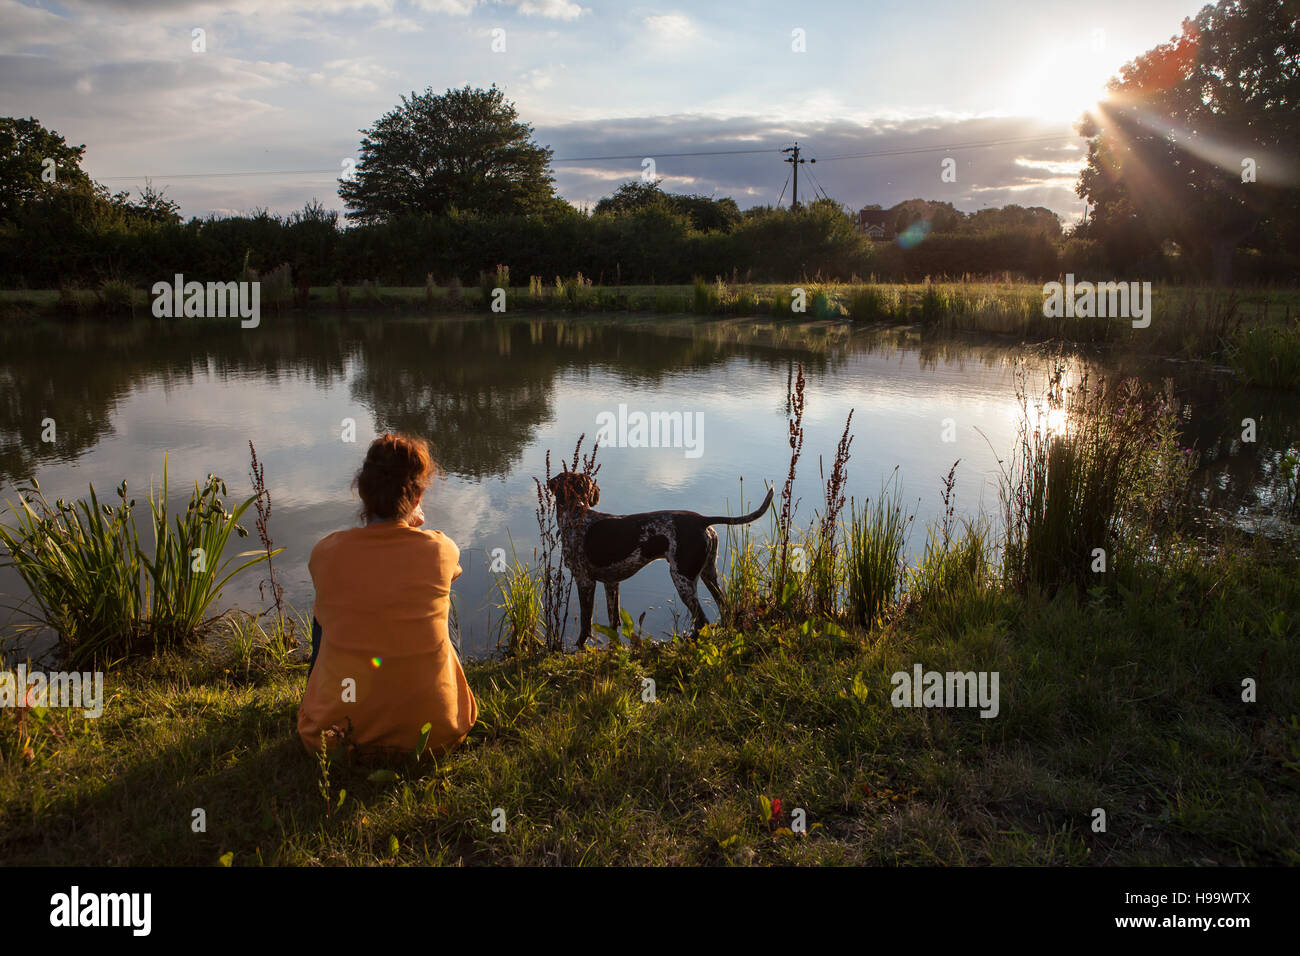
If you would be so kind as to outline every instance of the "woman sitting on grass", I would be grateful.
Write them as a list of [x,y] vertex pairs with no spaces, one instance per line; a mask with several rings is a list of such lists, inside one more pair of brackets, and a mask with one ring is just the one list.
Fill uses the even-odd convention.
[[426,747],[433,753],[446,753],[462,742],[477,718],[477,708],[448,631],[451,582],[461,574],[458,546],[440,531],[420,530],[424,517],[420,502],[437,470],[425,440],[386,433],[372,443],[354,483],[362,502],[363,527],[331,533],[314,547],[308,565],[315,589],[312,665],[298,719],[298,734],[309,751],[320,752],[322,734],[336,727],[342,736],[326,743],[331,750],[342,741],[367,751],[384,750],[415,753],[424,724],[431,724]]

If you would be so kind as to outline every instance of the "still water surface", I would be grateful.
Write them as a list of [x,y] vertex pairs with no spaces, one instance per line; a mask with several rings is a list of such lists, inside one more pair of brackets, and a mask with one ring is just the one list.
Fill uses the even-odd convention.
[[[677,508],[733,515],[761,500],[767,483],[780,488],[788,466],[786,387],[796,362],[807,370],[806,441],[796,492],[805,525],[821,498],[819,458],[828,472],[847,414],[854,411],[848,495],[874,498],[894,471],[919,525],[940,514],[942,479],[957,459],[957,513],[997,518],[999,461],[1013,447],[1019,411],[1014,389],[1018,362],[1040,384],[1050,361],[1045,352],[1008,343],[932,342],[907,332],[869,330],[838,322],[779,323],[758,319],[585,317],[573,319],[439,317],[408,319],[353,313],[347,317],[265,318],[258,329],[242,330],[237,323],[168,322],[20,324],[0,332],[0,496],[6,497],[35,476],[49,499],[83,497],[89,482],[106,495],[125,477],[139,502],[167,454],[174,506],[183,506],[194,480],[216,472],[240,500],[249,494],[248,442],[254,442],[274,501],[270,535],[285,552],[275,562],[289,603],[308,611],[313,597],[306,564],[311,548],[325,533],[355,525],[358,502],[349,486],[370,439],[391,428],[432,438],[446,475],[425,497],[426,526],[441,529],[461,546],[464,573],[454,588],[463,652],[479,656],[495,647],[493,550],[530,556],[537,542],[535,477],[544,475],[548,450],[556,471],[582,432],[593,440],[601,414],[682,413],[700,426],[693,448],[600,447],[601,510],[618,513]],[[1295,398],[1245,391],[1202,365],[1075,356],[1074,368],[1097,364],[1106,373],[1172,379],[1193,410],[1186,439],[1208,454],[1202,477],[1206,504],[1246,515],[1266,507],[1276,491],[1279,454],[1297,441]],[[622,585],[622,603],[655,634],[671,633],[675,613],[687,622],[661,561]],[[255,570],[225,592],[222,607],[263,608]],[[13,571],[0,568],[0,603],[10,605],[24,596]],[[1243,447],[1238,423],[1248,415],[1260,421],[1260,443]],[[41,442],[42,421],[56,421],[57,442]],[[347,420],[355,421],[355,442],[343,441]],[[13,628],[0,611],[0,636]],[[918,526],[910,548],[924,543]]]

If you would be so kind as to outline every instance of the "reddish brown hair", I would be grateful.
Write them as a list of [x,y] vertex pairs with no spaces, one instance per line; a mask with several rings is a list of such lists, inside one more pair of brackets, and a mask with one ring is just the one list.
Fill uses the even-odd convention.
[[362,521],[405,519],[419,503],[434,477],[442,473],[432,456],[428,442],[421,438],[401,434],[385,433],[373,441],[369,447],[364,462],[353,483],[362,501]]

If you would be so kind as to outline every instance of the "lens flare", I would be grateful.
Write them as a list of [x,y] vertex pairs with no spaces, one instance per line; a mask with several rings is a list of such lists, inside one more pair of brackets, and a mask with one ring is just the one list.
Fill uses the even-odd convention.
[[371,663],[374,668],[378,668],[382,665],[382,660],[379,656],[371,657]]
[[897,237],[897,244],[904,249],[910,249],[920,244],[929,234],[931,230],[931,225],[929,221],[921,219],[906,227]]

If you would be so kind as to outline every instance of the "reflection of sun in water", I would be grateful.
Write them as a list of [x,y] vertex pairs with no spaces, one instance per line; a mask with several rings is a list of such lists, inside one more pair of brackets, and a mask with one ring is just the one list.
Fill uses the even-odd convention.
[[1068,415],[1065,409],[1057,408],[1039,414],[1039,428],[1045,428],[1048,435],[1060,435],[1065,432],[1068,421]]
[[[1039,433],[1049,436],[1055,436],[1064,435],[1068,429],[1069,417],[1067,410],[1063,408],[1048,409],[1042,402],[1030,402],[1027,409],[1030,434]],[[1011,418],[1020,418],[1020,411],[1017,406],[1010,413]]]

